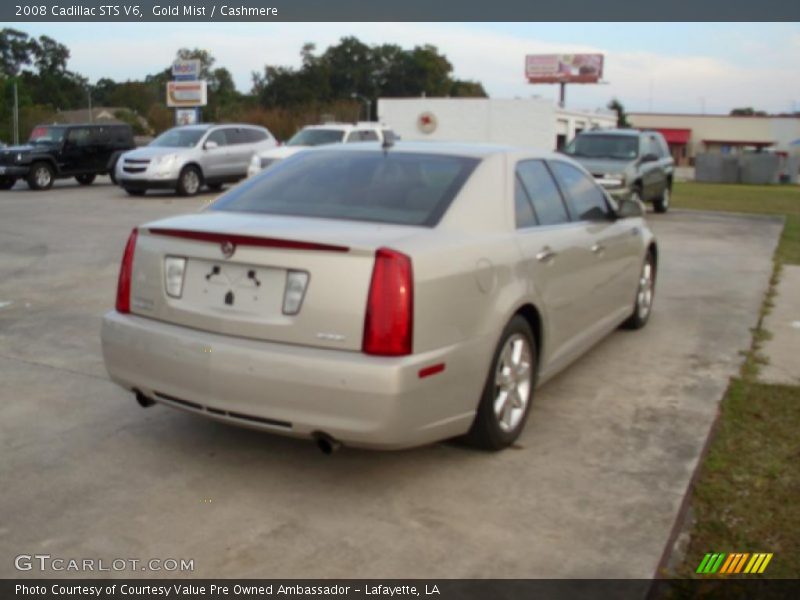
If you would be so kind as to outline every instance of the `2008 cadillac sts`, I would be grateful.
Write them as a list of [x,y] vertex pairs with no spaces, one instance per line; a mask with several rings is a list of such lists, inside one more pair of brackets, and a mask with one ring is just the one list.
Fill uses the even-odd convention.
[[653,302],[658,252],[639,203],[615,204],[584,169],[565,156],[505,147],[424,143],[362,144],[314,148],[292,157],[228,192],[201,213],[159,220],[134,229],[124,250],[115,309],[105,316],[102,331],[104,359],[111,379],[133,392],[144,407],[156,402],[235,424],[316,440],[328,452],[342,443],[366,448],[403,448],[459,436],[482,448],[500,449],[513,443],[523,429],[536,388],[621,324],[636,329],[647,323]]

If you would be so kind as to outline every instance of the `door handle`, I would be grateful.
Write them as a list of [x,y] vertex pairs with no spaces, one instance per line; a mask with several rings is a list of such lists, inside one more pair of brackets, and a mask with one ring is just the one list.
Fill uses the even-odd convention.
[[599,243],[596,243],[591,246],[591,249],[592,253],[596,254],[596,255],[601,253],[605,250],[605,246]]
[[553,259],[558,254],[549,247],[544,247],[540,252],[536,254],[536,259],[541,262],[547,262]]

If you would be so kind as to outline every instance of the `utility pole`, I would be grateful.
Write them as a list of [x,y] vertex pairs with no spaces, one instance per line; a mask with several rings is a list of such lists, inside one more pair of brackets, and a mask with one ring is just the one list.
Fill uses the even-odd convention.
[[18,146],[19,142],[19,117],[18,96],[18,92],[17,83],[15,79],[13,86],[14,103],[13,112],[13,144]]
[[88,101],[89,117],[89,123],[93,123],[92,99],[91,92],[91,85],[88,85],[87,88]]

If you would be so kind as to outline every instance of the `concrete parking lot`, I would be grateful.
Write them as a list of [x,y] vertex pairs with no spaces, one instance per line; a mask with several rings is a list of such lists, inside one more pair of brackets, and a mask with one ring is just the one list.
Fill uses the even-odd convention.
[[67,181],[44,193],[32,193],[22,186],[0,194],[0,482],[0,577],[82,575],[78,573],[17,572],[12,559],[19,554],[45,554],[66,558],[194,558],[194,577],[520,577],[643,578],[653,576],[730,376],[737,372],[771,274],[771,259],[782,225],[776,220],[677,211],[649,218],[662,247],[655,311],[648,327],[638,332],[618,331],[537,393],[528,426],[516,448],[490,455],[447,443],[391,454],[346,449],[327,458],[313,444],[222,425],[160,406],[144,410],[105,377],[98,335],[102,314],[113,305],[119,259],[130,228],[153,218],[197,210],[214,195],[186,199],[164,194],[132,199],[102,178],[88,189]]

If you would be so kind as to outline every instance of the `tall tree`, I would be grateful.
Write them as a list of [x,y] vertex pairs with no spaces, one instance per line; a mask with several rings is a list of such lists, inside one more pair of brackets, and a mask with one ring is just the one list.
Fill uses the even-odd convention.
[[614,98],[608,103],[607,108],[613,111],[617,114],[617,128],[630,128],[631,125],[627,118],[627,114],[623,105],[617,98]]
[[0,75],[7,77],[13,77],[19,74],[22,67],[31,64],[32,60],[34,43],[29,37],[27,33],[11,28],[5,28],[0,31]]
[[433,45],[416,46],[409,51],[392,44],[368,46],[354,37],[345,37],[318,56],[313,44],[305,44],[301,50],[301,65],[299,69],[266,65],[261,73],[253,73],[253,92],[265,107],[287,107],[292,105],[347,100],[359,96],[367,98],[374,104],[379,96],[393,96],[397,97],[426,95],[435,96],[487,96],[481,83],[452,79],[453,66]]

